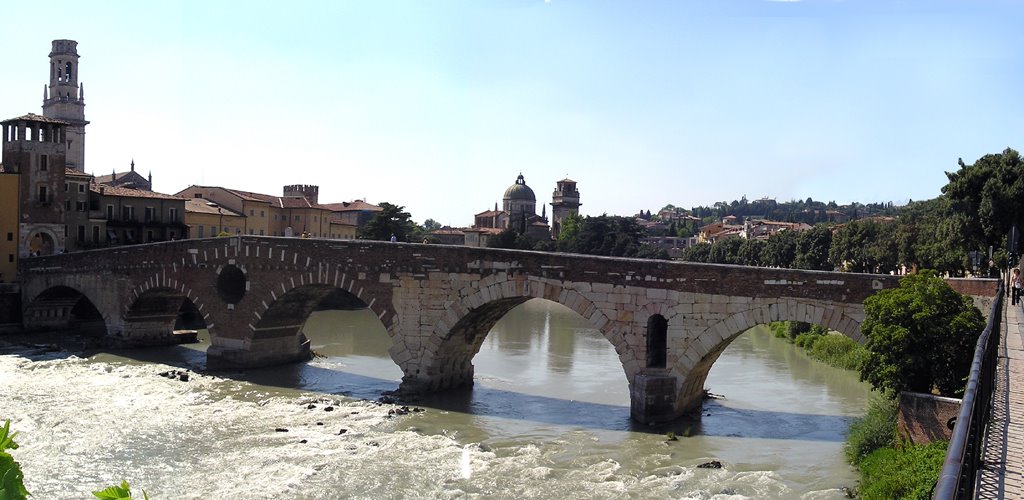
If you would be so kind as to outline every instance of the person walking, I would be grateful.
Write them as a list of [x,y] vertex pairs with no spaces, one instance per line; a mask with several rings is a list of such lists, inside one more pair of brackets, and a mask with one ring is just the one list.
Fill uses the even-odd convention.
[[1020,299],[1020,295],[1022,286],[1022,281],[1019,268],[1014,268],[1012,271],[1011,284],[1011,304],[1016,305]]

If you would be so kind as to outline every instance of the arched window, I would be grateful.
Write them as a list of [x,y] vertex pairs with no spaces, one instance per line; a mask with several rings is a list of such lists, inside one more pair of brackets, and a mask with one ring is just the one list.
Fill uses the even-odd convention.
[[646,366],[649,368],[664,368],[666,365],[667,341],[667,321],[661,314],[656,314],[649,317],[647,328],[647,361]]
[[65,81],[71,82],[72,72],[72,66],[71,62],[67,62],[65,66]]

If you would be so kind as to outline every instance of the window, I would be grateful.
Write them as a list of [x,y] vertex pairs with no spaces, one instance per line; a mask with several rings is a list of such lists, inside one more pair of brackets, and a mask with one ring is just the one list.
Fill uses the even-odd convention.
[[46,186],[39,186],[38,191],[38,201],[41,203],[46,203],[47,201],[47,190]]
[[106,218],[108,220],[112,220],[114,219],[113,210],[113,205],[107,205],[106,208],[106,213],[107,211]]
[[199,198],[199,199],[203,198],[203,197],[201,193],[195,193],[194,196],[194,198]]
[[294,220],[298,221],[300,220],[300,216],[299,215],[295,215],[294,218]]
[[14,261],[14,254],[9,254],[8,262],[13,263]]
[[154,220],[154,211],[153,207],[145,207],[145,222],[150,222]]
[[81,244],[85,242],[86,229],[84,225],[80,225],[79,224],[77,234],[78,232],[78,243]]
[[254,230],[253,229],[249,229],[248,232],[249,235],[253,235],[254,234]]
[[70,200],[66,200],[65,203],[65,210],[66,212],[70,211],[71,204]]
[[261,210],[260,217],[263,218],[265,217],[265,211],[263,210]]
[[67,192],[69,191],[69,185],[70,184],[66,183],[64,185],[64,191]]
[[99,243],[100,239],[99,226],[93,226],[92,231],[92,242],[95,243]]
[[259,232],[259,235],[263,236],[264,234],[264,230],[261,229]]
[[122,221],[134,221],[134,211],[132,206],[122,206]]
[[8,232],[7,235],[7,241],[13,241],[13,232]]
[[313,216],[313,221],[316,222],[317,222],[318,218],[317,220],[317,216]]
[[178,220],[177,208],[170,208],[169,211],[169,215],[170,221],[168,222],[177,222]]
[[83,184],[78,184],[78,192],[80,193],[84,193],[85,191],[85,185]]
[[250,216],[254,216],[254,209],[250,209]]
[[213,237],[217,235],[218,234],[216,226],[211,226],[210,232],[210,236]]
[[44,154],[40,156],[40,170],[43,171],[47,171],[48,169],[48,156]]
[[198,238],[203,238],[204,236],[204,226],[200,226],[197,226],[198,232]]
[[153,237],[153,233],[150,229],[148,232],[147,230],[147,237],[146,242],[151,242],[155,239]]

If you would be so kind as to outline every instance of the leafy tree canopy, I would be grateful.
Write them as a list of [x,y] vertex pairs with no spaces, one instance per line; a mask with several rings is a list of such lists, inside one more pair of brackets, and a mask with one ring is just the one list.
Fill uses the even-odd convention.
[[907,391],[930,393],[935,389],[942,395],[957,397],[964,391],[964,380],[970,369],[976,340],[985,325],[981,312],[974,306],[971,299],[954,291],[931,269],[901,278],[899,287],[878,292],[865,301],[866,316],[861,328],[867,338],[868,360],[861,368],[861,378],[877,389],[894,392]]
[[411,220],[411,216],[403,207],[386,202],[382,202],[379,206],[383,208],[370,221],[358,230],[357,236],[362,239],[388,241],[393,234],[398,241],[404,242],[409,241],[416,229],[415,225]]

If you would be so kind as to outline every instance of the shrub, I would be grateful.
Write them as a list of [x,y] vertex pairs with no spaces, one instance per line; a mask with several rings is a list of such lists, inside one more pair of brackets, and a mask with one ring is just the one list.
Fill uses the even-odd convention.
[[18,463],[14,460],[12,455],[5,451],[9,449],[16,449],[19,447],[13,439],[17,433],[10,433],[10,420],[6,420],[2,429],[0,427],[0,498],[14,500],[24,500],[29,494],[23,483],[23,474]]
[[927,500],[932,497],[932,491],[938,479],[945,457],[948,443],[944,441],[934,441],[926,445],[908,445],[898,449],[890,448],[879,449],[864,458],[860,465],[861,476],[860,497],[866,500],[877,499],[914,499]]
[[851,464],[859,465],[864,458],[873,452],[881,448],[893,446],[896,441],[897,413],[897,406],[894,400],[877,395],[869,401],[867,414],[863,417],[855,420],[850,426],[844,448],[847,459]]
[[869,353],[852,339],[841,334],[831,334],[817,337],[808,353],[813,358],[824,362],[833,367],[848,370],[859,370]]

